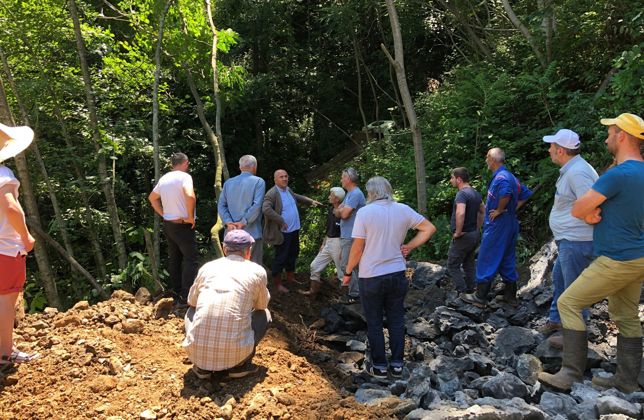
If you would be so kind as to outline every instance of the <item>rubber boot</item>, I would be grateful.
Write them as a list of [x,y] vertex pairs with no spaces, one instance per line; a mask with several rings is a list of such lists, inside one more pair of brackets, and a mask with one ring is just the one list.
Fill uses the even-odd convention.
[[488,294],[490,290],[492,282],[482,282],[476,284],[476,291],[473,293],[463,293],[459,296],[463,301],[474,305],[481,308],[486,308],[488,301]]
[[586,331],[578,331],[566,329],[562,329],[563,343],[564,341],[562,367],[556,374],[551,374],[544,372],[538,374],[538,380],[545,384],[562,391],[569,391],[573,383],[582,381],[584,372],[586,367],[588,347]]
[[290,289],[288,289],[282,285],[281,274],[276,274],[278,275],[273,275],[273,282],[276,287],[277,291],[281,293],[288,293]]
[[321,282],[312,280],[310,283],[310,289],[307,291],[300,291],[300,294],[308,296],[313,300],[316,299],[321,287]]
[[502,296],[502,300],[506,303],[512,306],[518,306],[518,301],[516,296],[517,288],[517,282],[505,282],[504,292]]
[[617,339],[617,356],[616,354],[617,365],[616,374],[609,378],[593,377],[592,381],[593,385],[602,388],[610,388],[614,387],[625,393],[631,393],[639,390],[638,377],[641,369],[642,349],[642,341],[641,337],[625,337],[620,334]]

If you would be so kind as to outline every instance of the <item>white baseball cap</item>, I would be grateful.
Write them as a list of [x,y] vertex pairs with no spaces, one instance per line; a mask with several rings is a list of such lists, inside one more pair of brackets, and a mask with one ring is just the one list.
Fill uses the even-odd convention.
[[543,137],[543,141],[547,143],[555,143],[562,147],[569,149],[578,149],[580,145],[580,142],[578,134],[571,130],[567,129],[560,129],[556,134]]

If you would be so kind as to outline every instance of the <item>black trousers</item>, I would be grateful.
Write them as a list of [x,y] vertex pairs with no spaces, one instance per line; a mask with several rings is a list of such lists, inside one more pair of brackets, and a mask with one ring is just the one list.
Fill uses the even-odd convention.
[[284,240],[282,244],[275,247],[275,254],[271,270],[273,276],[280,275],[283,269],[287,272],[294,272],[296,259],[299,254],[299,230],[288,233],[283,233]]
[[163,226],[168,245],[168,258],[169,256],[168,268],[170,283],[176,295],[185,300],[197,274],[198,268],[198,253],[195,235],[195,231],[191,229],[191,225],[164,221]]

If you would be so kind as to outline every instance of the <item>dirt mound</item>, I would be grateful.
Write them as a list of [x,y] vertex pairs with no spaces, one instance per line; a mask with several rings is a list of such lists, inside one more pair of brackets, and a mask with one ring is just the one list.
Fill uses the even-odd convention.
[[270,306],[274,321],[265,338],[260,344],[254,361],[261,369],[251,377],[226,382],[199,380],[190,370],[191,366],[182,348],[184,311],[162,301],[153,305],[122,291],[115,292],[110,300],[91,305],[81,301],[67,312],[59,313],[50,307],[42,314],[28,315],[16,330],[15,340],[23,350],[40,352],[42,358],[27,364],[21,365],[0,377],[0,418],[32,419],[37,418],[226,418],[279,418],[283,419],[330,418],[339,419],[392,417],[391,409],[384,407],[369,407],[356,403],[352,393],[343,390],[352,380],[335,369],[337,353],[315,342],[315,333],[307,327],[318,317],[320,307],[338,293],[329,286],[318,302],[313,303],[293,291],[287,295],[274,294]]

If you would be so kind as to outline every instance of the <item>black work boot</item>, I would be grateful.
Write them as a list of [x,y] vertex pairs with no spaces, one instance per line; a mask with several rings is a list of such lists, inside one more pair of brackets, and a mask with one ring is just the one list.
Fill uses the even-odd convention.
[[517,288],[517,282],[505,282],[504,292],[502,296],[502,300],[506,303],[513,306],[518,306],[518,300],[516,296]]
[[642,341],[641,337],[625,337],[620,334],[617,339],[617,353],[616,357],[617,363],[617,369],[615,375],[609,378],[593,377],[592,381],[593,385],[602,388],[610,388],[614,387],[625,393],[631,393],[639,390],[638,377],[641,368],[642,350]]
[[483,282],[481,283],[477,283],[476,287],[476,291],[473,293],[461,293],[460,298],[463,301],[474,305],[481,308],[486,308],[488,301],[488,294],[490,290],[492,282]]
[[573,383],[583,381],[583,375],[587,361],[588,344],[586,331],[579,331],[564,329],[562,330],[563,342],[563,357],[561,369],[555,374],[551,374],[544,372],[538,373],[538,378],[540,382],[562,391],[569,391]]

